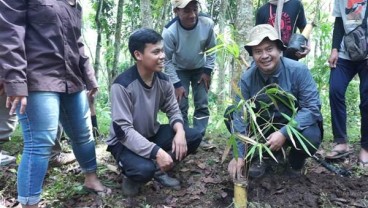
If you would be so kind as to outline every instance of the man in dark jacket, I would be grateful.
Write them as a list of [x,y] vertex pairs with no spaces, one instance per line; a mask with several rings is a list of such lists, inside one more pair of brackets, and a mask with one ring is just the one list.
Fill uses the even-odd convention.
[[[245,49],[252,55],[255,63],[248,70],[244,72],[239,83],[240,91],[241,95],[236,96],[236,101],[239,102],[241,98],[245,100],[254,99],[257,101],[256,110],[259,106],[269,105],[268,109],[258,116],[263,118],[257,118],[258,124],[262,125],[268,122],[273,123],[275,128],[266,129],[262,129],[262,133],[266,141],[265,143],[271,151],[278,152],[285,145],[292,146],[288,158],[291,172],[299,175],[308,156],[307,151],[303,149],[299,141],[294,137],[295,144],[293,144],[292,139],[287,129],[289,122],[283,114],[291,116],[291,109],[282,102],[276,101],[277,107],[269,97],[264,95],[258,96],[262,90],[270,84],[277,85],[284,91],[293,95],[296,99],[298,110],[295,116],[295,129],[301,133],[309,142],[305,142],[308,150],[313,156],[321,142],[321,131],[319,124],[322,120],[322,116],[320,110],[320,101],[318,91],[315,83],[307,67],[302,63],[286,58],[282,57],[282,52],[285,48],[284,44],[278,37],[276,30],[271,26],[267,24],[262,24],[254,27],[249,33],[249,42],[245,45]],[[249,125],[249,116],[244,116],[248,112],[243,112],[242,108],[233,112],[230,117],[227,124],[234,133],[239,133],[246,136],[252,137],[255,133]],[[247,153],[244,144],[238,141],[238,158],[233,158],[227,167],[230,174],[234,179],[242,176],[242,169],[244,165],[244,158]],[[255,177],[261,177],[265,171],[267,165],[263,162],[255,161],[252,165],[249,171],[250,176]]]

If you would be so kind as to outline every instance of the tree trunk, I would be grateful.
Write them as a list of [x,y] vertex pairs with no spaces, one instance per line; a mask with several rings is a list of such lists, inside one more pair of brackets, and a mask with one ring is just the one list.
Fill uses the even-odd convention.
[[95,20],[96,24],[97,36],[97,41],[96,45],[95,58],[94,67],[96,79],[98,80],[99,69],[100,65],[101,51],[102,44],[101,46],[102,32],[102,28],[100,20],[101,17],[104,0],[99,0],[98,2],[98,6],[96,12]]
[[[249,56],[243,47],[246,42],[246,40],[248,35],[248,31],[254,26],[253,4],[252,0],[237,0],[237,13],[235,19],[235,32],[236,30],[235,39],[236,43],[240,46],[241,51],[240,55],[242,59],[247,60],[248,60],[249,63]],[[239,62],[234,61],[234,64],[232,74],[232,81],[236,83],[239,81],[241,73],[242,73],[242,69],[246,67],[247,66],[239,64]],[[232,95],[234,95],[234,92],[232,92]]]
[[115,39],[114,37],[115,42],[114,43],[114,55],[112,67],[110,76],[109,77],[109,86],[111,85],[112,81],[116,76],[118,72],[118,66],[120,53],[121,47],[121,32],[122,26],[123,10],[124,0],[119,0],[118,3],[118,7],[116,20]]
[[164,1],[162,5],[162,10],[161,10],[157,20],[155,20],[155,30],[159,32],[160,33],[162,33],[164,27],[167,22],[169,22],[172,18],[173,10],[172,12],[172,7],[170,1]]
[[[219,60],[219,58],[223,59],[223,61],[219,61],[217,62],[219,67],[217,81],[217,90],[216,94],[219,95],[218,101],[220,106],[222,106],[222,104],[225,99],[225,92],[224,90],[226,86],[225,85],[226,82],[220,80],[220,79],[224,79],[226,77],[227,65],[228,61],[225,53],[221,53],[223,54],[217,57]],[[229,1],[227,0],[221,0],[220,6],[219,17],[219,26],[220,34],[224,34],[225,29],[226,25],[226,12],[228,11]]]
[[153,21],[151,7],[151,1],[149,0],[140,0],[140,16],[142,21],[141,24],[142,27],[151,28],[153,28]]

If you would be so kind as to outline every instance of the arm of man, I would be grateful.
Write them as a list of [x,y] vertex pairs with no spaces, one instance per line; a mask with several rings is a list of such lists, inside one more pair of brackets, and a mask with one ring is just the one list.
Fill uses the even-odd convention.
[[174,38],[173,34],[170,34],[168,30],[165,27],[162,34],[164,43],[165,59],[165,72],[169,77],[175,88],[175,92],[176,98],[179,103],[182,98],[187,96],[187,93],[182,85],[182,84],[178,76],[176,71],[177,69],[172,60],[175,49]]
[[1,53],[0,56],[0,79],[4,79],[4,89],[8,97],[7,102],[7,107],[10,107],[10,115],[14,113],[17,106],[20,102],[20,113],[24,113],[26,106],[28,93],[26,71],[27,64],[24,40],[26,31],[27,15],[27,2],[25,1],[2,0],[0,3],[0,43],[1,41],[0,48]]
[[87,90],[92,91],[98,91],[96,90],[92,90],[98,88],[98,84],[96,79],[95,72],[89,58],[85,53],[84,46],[84,44],[82,40],[82,37],[79,37],[78,40],[79,52],[80,56],[79,63],[79,68],[80,66],[82,73],[83,71],[83,78],[85,82]]
[[336,64],[338,59],[338,51],[339,53],[341,43],[345,32],[343,24],[343,21],[341,17],[336,17],[335,19],[334,26],[332,44],[332,48],[330,56],[328,60],[328,62],[331,69],[336,68]]
[[[300,4],[300,8],[298,18],[296,21],[296,25],[300,32],[304,32],[303,31],[307,24],[307,20],[306,20],[304,7],[302,3],[303,2],[299,2]],[[311,41],[309,41],[304,45],[301,47],[305,50],[302,52],[296,52],[296,57],[298,57],[300,59],[306,57],[306,56],[310,51],[310,47],[309,42]]]
[[[198,84],[202,82],[204,82],[205,86],[208,92],[211,82],[211,75],[215,65],[216,55],[216,53],[210,53],[212,54],[207,54],[205,64],[203,68],[203,72],[198,82]],[[215,34],[213,28],[214,27],[213,24],[214,24],[211,20],[211,28],[209,31],[207,42],[206,41],[207,45],[205,46],[205,50],[208,50],[216,46],[216,39]]]
[[133,117],[132,112],[133,104],[130,97],[128,90],[120,84],[113,84],[111,88],[111,111],[113,130],[118,140],[127,148],[138,155],[147,158],[156,159],[157,153],[159,150],[161,148],[154,143],[149,141],[138,132],[134,129],[133,122]]
[[[297,122],[297,130],[301,131],[310,126],[318,122],[322,117],[320,110],[321,106],[318,90],[315,82],[308,68],[303,64],[303,66],[295,71],[296,74],[293,77],[297,86],[296,87],[298,91],[296,98],[299,104],[299,109],[295,117],[295,121]],[[287,133],[286,126],[285,126],[280,129],[281,133],[288,139],[289,137]]]
[[165,101],[163,102],[163,106],[160,107],[161,111],[165,113],[169,119],[170,126],[172,127],[175,133],[175,135],[173,139],[172,148],[172,153],[175,153],[176,160],[182,161],[181,160],[186,156],[187,152],[187,145],[184,128],[183,127],[183,121],[180,109],[179,108],[178,103],[175,97],[174,88],[171,84],[172,83],[167,83],[164,87],[164,92],[167,94],[163,97],[165,97]]

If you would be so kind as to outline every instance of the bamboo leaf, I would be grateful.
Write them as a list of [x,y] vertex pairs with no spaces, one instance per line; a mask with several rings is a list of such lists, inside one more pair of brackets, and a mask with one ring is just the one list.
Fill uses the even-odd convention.
[[262,148],[263,147],[262,144],[258,144],[258,146],[257,144],[258,148],[259,152],[258,150],[259,156],[259,161],[261,162],[263,157],[263,153]]
[[291,128],[295,133],[293,134],[297,135],[312,147],[315,149],[318,149],[306,138],[305,138],[303,134],[301,134],[298,130],[291,127]]
[[253,157],[255,153],[255,151],[257,147],[256,145],[252,145],[245,158],[248,159],[249,157],[252,158],[253,158]]
[[277,110],[280,110],[276,101],[275,98],[274,98],[271,96],[269,96],[269,97]]
[[298,131],[292,128],[290,129],[297,135],[295,135],[296,137],[299,141],[299,142],[306,153],[310,156],[312,156],[308,149],[304,143],[304,142],[297,133],[294,132],[296,132]]
[[[250,116],[254,123],[257,123],[255,114],[251,107],[250,107],[248,103],[245,103],[245,107],[247,108],[248,112],[250,115]],[[260,134],[260,136],[261,134],[263,138],[264,137],[263,133],[259,127],[260,126],[256,125],[255,126],[257,130]]]
[[246,143],[248,143],[252,145],[256,145],[259,143],[255,141],[255,140],[243,135],[239,133],[238,133],[236,134],[235,134],[240,140]]
[[270,156],[278,163],[278,161],[270,149],[266,146],[264,146],[264,147]]
[[291,131],[289,126],[288,125],[284,126],[286,127],[287,133],[291,142],[292,142],[293,146],[297,149],[296,143],[294,139],[293,134]]

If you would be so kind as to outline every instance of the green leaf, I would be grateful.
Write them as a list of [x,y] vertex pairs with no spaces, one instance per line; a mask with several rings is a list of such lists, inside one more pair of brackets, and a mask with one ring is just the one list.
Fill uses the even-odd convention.
[[293,134],[290,129],[290,126],[286,125],[285,128],[286,126],[287,133],[289,137],[290,140],[295,148],[297,148],[296,143],[294,139]]
[[259,156],[259,161],[261,162],[263,157],[263,153],[262,148],[263,148],[262,144],[258,144],[258,146],[257,144],[258,148],[259,152],[258,150]]
[[266,146],[264,146],[265,149],[270,156],[278,163],[278,161],[270,149]]
[[252,158],[254,157],[255,151],[257,147],[256,145],[251,145],[251,147],[247,154],[245,158],[248,159],[249,157]]
[[291,128],[291,129],[295,135],[299,142],[302,147],[306,153],[310,156],[312,156],[305,144],[304,142],[297,133],[299,132],[293,128]]

